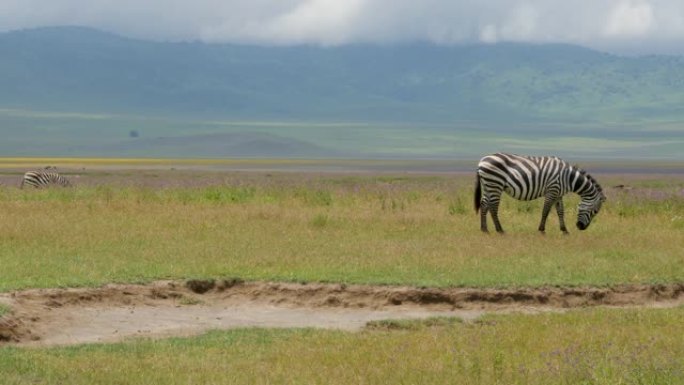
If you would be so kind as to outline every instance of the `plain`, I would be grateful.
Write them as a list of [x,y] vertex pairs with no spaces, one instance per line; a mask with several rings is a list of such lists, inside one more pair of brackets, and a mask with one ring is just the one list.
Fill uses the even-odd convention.
[[[0,261],[0,291],[42,287],[96,286],[113,282],[147,282],[158,279],[234,277],[251,280],[385,284],[438,287],[459,286],[490,287],[593,286],[674,283],[684,280],[684,180],[676,174],[655,176],[618,174],[595,175],[607,190],[608,202],[588,231],[562,236],[552,215],[545,236],[537,233],[541,202],[526,203],[505,199],[500,216],[507,235],[482,234],[472,206],[472,174],[402,174],[190,171],[165,169],[116,171],[100,168],[94,171],[68,170],[70,176],[80,175],[77,188],[28,191],[11,186],[0,187]],[[312,330],[237,330],[211,333],[202,337],[156,341],[137,340],[120,344],[41,349],[0,348],[2,382],[9,384],[44,383],[380,383],[520,383],[682,383],[684,308],[668,309],[580,309],[557,314],[488,316],[474,323],[451,320],[377,323],[358,333]],[[575,216],[576,197],[566,200],[569,219]],[[6,171],[3,181],[16,180],[20,172]]]

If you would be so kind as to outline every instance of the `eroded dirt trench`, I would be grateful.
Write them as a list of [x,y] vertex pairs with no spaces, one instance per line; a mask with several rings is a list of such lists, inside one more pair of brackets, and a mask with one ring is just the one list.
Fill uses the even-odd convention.
[[629,285],[606,288],[561,288],[555,287],[527,289],[419,288],[415,287],[249,282],[232,279],[224,280],[159,281],[148,285],[108,285],[98,288],[52,289],[37,289],[0,294],[0,302],[11,309],[0,321],[0,343],[27,346],[41,346],[120,341],[132,337],[155,337],[195,335],[209,330],[245,327],[308,327],[356,330],[363,328],[369,321],[388,319],[410,319],[443,316],[459,317],[467,321],[492,312],[529,312],[561,311],[571,308],[593,306],[634,307],[668,307],[684,305],[684,283],[665,285]]

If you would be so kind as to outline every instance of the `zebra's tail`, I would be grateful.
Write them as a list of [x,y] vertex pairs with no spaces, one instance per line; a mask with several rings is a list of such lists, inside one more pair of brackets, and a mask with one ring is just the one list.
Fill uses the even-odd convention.
[[476,175],[475,187],[474,196],[474,203],[475,213],[479,212],[481,204],[481,191],[480,176],[478,172]]

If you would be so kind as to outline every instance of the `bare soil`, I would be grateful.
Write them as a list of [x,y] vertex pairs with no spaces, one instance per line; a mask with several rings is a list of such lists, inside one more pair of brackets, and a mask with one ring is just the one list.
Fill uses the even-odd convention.
[[209,330],[245,327],[306,327],[360,330],[370,321],[388,319],[410,319],[443,316],[459,317],[467,321],[492,312],[522,312],[533,313],[591,306],[632,307],[670,307],[684,304],[684,283],[665,285],[629,285],[603,288],[585,287],[561,288],[478,289],[472,288],[426,288],[383,286],[249,282],[234,280],[159,281],[148,285],[113,284],[97,288],[37,289],[0,294],[0,302],[12,310],[0,319],[0,345],[43,346],[119,341],[135,337],[158,337],[195,335]]

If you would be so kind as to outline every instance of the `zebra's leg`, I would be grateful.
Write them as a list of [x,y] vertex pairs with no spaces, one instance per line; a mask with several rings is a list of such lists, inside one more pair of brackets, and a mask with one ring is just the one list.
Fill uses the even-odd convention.
[[545,200],[540,224],[538,230],[542,233],[546,232],[545,231],[545,225],[552,206],[555,204],[555,200],[549,197],[546,197]]
[[564,208],[562,199],[561,199],[556,202],[556,208],[559,219],[560,226],[560,230],[565,234],[569,234],[565,224],[564,219]]
[[481,231],[486,233],[490,232],[488,231],[487,220],[487,214],[489,207],[489,203],[488,201],[484,196],[481,201],[480,209],[481,225]]
[[498,211],[500,200],[500,196],[495,196],[497,197],[492,197],[490,203],[490,210],[493,221],[497,232],[500,233],[504,233],[504,231],[500,223],[498,216]]

